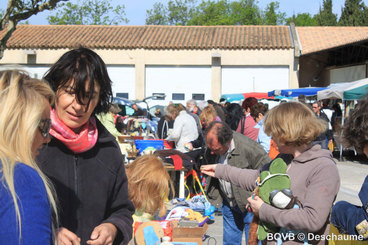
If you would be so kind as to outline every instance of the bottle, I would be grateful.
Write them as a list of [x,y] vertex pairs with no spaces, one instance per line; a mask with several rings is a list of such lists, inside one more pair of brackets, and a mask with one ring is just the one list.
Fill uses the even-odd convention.
[[161,245],[174,245],[170,242],[171,238],[168,236],[163,236],[161,240],[162,240]]

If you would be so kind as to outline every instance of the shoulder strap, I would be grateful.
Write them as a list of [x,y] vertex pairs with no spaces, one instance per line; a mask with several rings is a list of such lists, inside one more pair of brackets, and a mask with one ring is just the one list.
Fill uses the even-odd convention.
[[244,116],[242,116],[241,119],[241,134],[244,134],[244,130],[245,122],[246,117]]

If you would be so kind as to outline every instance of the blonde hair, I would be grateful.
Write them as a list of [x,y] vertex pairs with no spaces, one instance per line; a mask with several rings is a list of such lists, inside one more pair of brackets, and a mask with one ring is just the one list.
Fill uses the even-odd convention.
[[285,103],[282,103],[268,112],[265,117],[264,122],[264,129],[265,133],[271,136],[275,140],[283,143],[287,145],[298,146],[309,144],[319,135],[327,129],[327,123],[321,119],[318,119],[312,110],[308,108],[305,104],[298,102],[289,102]]
[[137,211],[142,211],[154,215],[158,212],[160,217],[164,216],[166,213],[166,208],[164,202],[169,196],[171,190],[174,196],[173,184],[168,173],[164,167],[162,160],[156,156],[152,155],[145,155],[139,157],[126,166],[126,172],[128,179],[128,183],[129,197],[133,203]]
[[217,116],[217,114],[213,106],[211,105],[207,106],[202,110],[202,111],[199,117],[201,121],[204,125],[208,126],[212,121],[214,121]]
[[55,226],[58,224],[56,202],[54,198],[52,186],[47,178],[41,171],[35,161],[32,149],[34,139],[45,108],[45,99],[52,105],[54,101],[54,93],[48,84],[44,81],[30,78],[25,72],[14,70],[8,70],[0,72],[0,144],[0,159],[2,166],[0,170],[3,176],[1,180],[2,184],[8,189],[12,197],[14,203],[17,222],[19,229],[19,236],[21,240],[21,231],[22,223],[19,205],[19,201],[14,186],[14,168],[19,163],[23,163],[35,169],[42,179],[45,186],[50,204],[52,208],[54,221],[53,232],[55,236]]

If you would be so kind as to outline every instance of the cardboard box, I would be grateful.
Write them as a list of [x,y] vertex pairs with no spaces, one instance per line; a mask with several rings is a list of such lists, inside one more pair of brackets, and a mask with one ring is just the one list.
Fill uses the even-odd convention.
[[198,244],[198,245],[202,245],[202,239],[204,235],[205,235],[208,228],[208,224],[207,223],[202,227],[178,227],[178,221],[171,221],[173,229],[172,234],[172,242],[194,242]]

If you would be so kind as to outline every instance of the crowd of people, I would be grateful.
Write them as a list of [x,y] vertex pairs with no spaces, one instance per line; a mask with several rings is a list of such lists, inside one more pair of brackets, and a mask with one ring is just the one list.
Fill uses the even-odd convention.
[[[0,244],[58,244],[67,245],[90,244],[127,244],[132,240],[134,223],[147,221],[164,216],[167,211],[164,202],[175,193],[175,188],[159,157],[152,155],[141,156],[126,166],[116,138],[121,132],[116,127],[116,117],[120,109],[111,103],[112,92],[110,79],[104,62],[95,52],[86,48],[79,48],[67,52],[49,69],[43,80],[34,79],[21,70],[0,71],[0,184]],[[248,233],[253,222],[264,222],[291,232],[299,232],[328,235],[330,222],[341,232],[353,235],[362,235],[363,239],[368,239],[368,177],[364,183],[359,195],[363,205],[358,207],[346,202],[334,203],[341,184],[336,164],[328,147],[333,139],[334,122],[338,116],[338,107],[328,116],[322,103],[284,102],[268,111],[268,106],[249,96],[241,104],[233,103],[217,103],[211,100],[200,105],[194,100],[187,101],[186,106],[179,104],[169,104],[159,121],[157,137],[175,143],[175,149],[189,156],[195,151],[201,156],[196,169],[205,175],[207,196],[212,205],[223,210],[223,244],[241,244],[243,233],[251,245],[263,240]],[[343,135],[347,144],[368,156],[368,99],[362,99],[347,119]],[[299,208],[281,208],[271,200],[263,200],[257,191],[265,181],[280,174],[272,174],[261,181],[260,176],[274,171],[273,163],[279,161],[285,164],[284,174],[290,178],[290,190],[278,190],[271,195],[286,194]],[[273,245],[277,238],[273,237],[259,242]],[[323,244],[325,241],[311,240],[310,244]],[[296,242],[285,238],[284,244]],[[135,107],[136,114],[141,115],[140,111]]]

